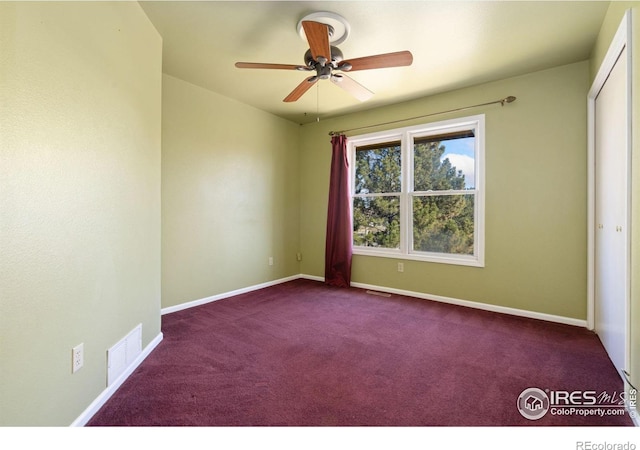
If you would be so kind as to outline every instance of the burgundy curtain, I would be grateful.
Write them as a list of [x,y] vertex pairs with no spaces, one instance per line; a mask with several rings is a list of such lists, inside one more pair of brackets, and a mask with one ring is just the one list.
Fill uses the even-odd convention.
[[325,261],[325,283],[333,286],[344,287],[349,287],[351,278],[352,242],[352,229],[349,187],[349,170],[346,145],[348,139],[343,135],[333,135],[332,140],[332,155],[326,236]]

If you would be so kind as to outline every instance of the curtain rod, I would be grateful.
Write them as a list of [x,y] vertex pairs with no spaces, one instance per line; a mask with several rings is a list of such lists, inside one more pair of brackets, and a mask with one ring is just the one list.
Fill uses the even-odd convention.
[[509,96],[502,99],[485,103],[468,106],[424,115],[403,119],[381,123],[349,129],[344,130],[340,131],[330,131],[329,135],[333,136],[336,135],[340,135],[350,131],[354,131],[364,129],[380,126],[393,124],[406,121],[423,118],[435,115],[461,111],[473,108],[495,104],[500,103],[502,107],[506,103],[510,103],[516,100],[516,96]]

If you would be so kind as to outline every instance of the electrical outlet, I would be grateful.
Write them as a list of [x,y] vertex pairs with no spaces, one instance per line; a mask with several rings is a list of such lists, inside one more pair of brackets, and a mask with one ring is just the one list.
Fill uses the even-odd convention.
[[398,272],[404,272],[404,264],[402,262],[398,262],[397,264],[397,268]]
[[269,257],[268,262],[269,266],[273,266],[274,263],[273,258],[274,257]]
[[83,367],[84,360],[83,349],[83,342],[72,349],[72,373],[75,373]]

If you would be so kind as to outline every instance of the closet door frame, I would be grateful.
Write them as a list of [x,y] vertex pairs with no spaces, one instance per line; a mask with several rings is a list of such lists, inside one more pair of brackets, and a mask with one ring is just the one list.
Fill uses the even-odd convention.
[[627,198],[624,228],[625,238],[625,305],[625,369],[629,367],[630,359],[630,248],[631,229],[630,216],[631,150],[631,110],[632,106],[631,97],[632,66],[631,55],[631,11],[627,10],[625,14],[597,74],[588,95],[588,224],[588,283],[587,292],[588,298],[587,325],[590,330],[595,330],[595,284],[596,280],[595,267],[596,206],[595,163],[595,108],[596,98],[605,84],[621,53],[626,47],[627,69],[626,77],[627,119],[626,129],[627,137]]

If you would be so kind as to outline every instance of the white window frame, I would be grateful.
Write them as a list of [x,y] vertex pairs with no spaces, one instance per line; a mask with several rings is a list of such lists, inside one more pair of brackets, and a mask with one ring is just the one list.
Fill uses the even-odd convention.
[[[361,135],[348,138],[348,148],[350,175],[351,213],[353,218],[353,204],[355,188],[355,152],[358,147],[393,141],[401,141],[401,180],[402,190],[400,196],[400,249],[376,248],[352,245],[353,254],[380,257],[480,267],[484,267],[485,229],[485,166],[484,162],[485,144],[484,130],[485,126],[485,117],[483,114],[461,118]],[[475,189],[463,191],[434,191],[434,195],[462,193],[475,195],[474,210],[474,255],[461,255],[413,251],[412,219],[413,175],[413,147],[414,139],[470,129],[474,129],[475,141]]]

